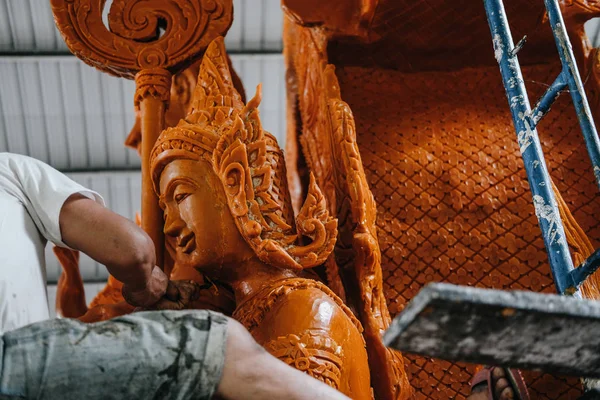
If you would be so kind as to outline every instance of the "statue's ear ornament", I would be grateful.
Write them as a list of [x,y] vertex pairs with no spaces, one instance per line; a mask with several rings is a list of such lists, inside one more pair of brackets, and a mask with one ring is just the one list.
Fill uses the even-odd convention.
[[[267,137],[261,126],[258,108],[261,98],[261,88],[259,84],[256,94],[236,117],[228,132],[224,133],[219,140],[213,155],[213,167],[223,184],[230,209],[240,232],[262,261],[281,268],[288,268],[297,270],[314,267],[324,262],[333,249],[337,236],[337,220],[331,217],[326,207],[326,201],[313,176],[311,176],[307,198],[296,219],[296,227],[290,226],[286,221],[282,211],[289,199],[289,193],[283,193],[276,185],[283,177],[276,177],[276,173],[268,153]],[[306,245],[301,244],[302,237],[310,238],[310,243]]]

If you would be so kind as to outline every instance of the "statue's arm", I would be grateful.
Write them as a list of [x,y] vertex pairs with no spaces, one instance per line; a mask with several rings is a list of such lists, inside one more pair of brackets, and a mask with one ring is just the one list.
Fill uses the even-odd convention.
[[[270,310],[259,325],[252,332],[260,344],[271,354],[283,362],[336,389],[355,399],[370,399],[371,395],[368,362],[365,344],[358,327],[350,316],[350,310],[346,310],[332,297],[314,286],[289,292],[272,304]],[[251,318],[241,318],[245,321],[251,320],[256,321],[261,319],[256,317],[266,308],[262,305],[249,310]]]
[[62,267],[62,272],[60,275],[57,285],[55,306],[57,315],[68,318],[77,318],[85,314],[88,310],[85,298],[85,293],[83,281],[79,269],[79,252],[64,247],[54,246],[53,251]]

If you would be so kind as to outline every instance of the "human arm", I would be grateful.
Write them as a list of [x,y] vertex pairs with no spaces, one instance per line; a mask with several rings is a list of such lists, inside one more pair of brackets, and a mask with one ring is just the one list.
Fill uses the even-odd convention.
[[270,354],[254,340],[249,332],[238,322],[228,318],[225,360],[221,380],[217,388],[216,394],[227,400],[246,399],[250,400],[273,399],[305,400],[324,399],[340,400],[349,399],[344,394],[298,370],[287,365]]
[[123,284],[122,294],[128,303],[135,306],[157,309],[182,309],[199,294],[195,283],[184,281],[169,281],[167,276],[155,263],[155,250],[153,242],[147,234],[133,222],[113,212],[99,204],[80,194],[74,194],[65,201],[60,213],[60,227],[62,240],[68,246],[83,252],[98,262],[105,265],[111,275]]
[[105,265],[110,273],[118,280],[124,283],[123,290],[124,296],[129,303],[138,306],[149,306],[155,303],[165,295],[167,288],[168,278],[155,264],[154,246],[148,235],[134,223],[84,196],[76,192],[66,200],[61,209],[59,221],[62,240],[69,247],[82,251],[95,260]]
[[[156,308],[181,308],[183,303],[188,301],[176,282],[168,283],[168,278],[154,263],[154,245],[144,231],[135,224],[105,208],[102,197],[97,193],[82,186],[43,162],[26,156],[8,153],[0,153],[0,190],[24,205],[42,237],[60,247],[67,247],[84,252],[96,261],[106,265],[109,271],[115,278],[124,283],[123,295],[131,305],[145,307],[151,306],[160,300]],[[167,294],[167,286],[172,287]]]
[[133,223],[105,208],[102,196],[82,186],[43,162],[26,156],[8,153],[0,153],[0,190],[22,203],[42,236],[60,247],[67,247],[82,251],[101,263],[106,264],[110,273],[127,285],[126,292],[136,293],[128,299],[137,305],[146,306],[156,302],[166,290],[167,280],[160,269],[154,270],[154,251],[153,244],[144,232]]
[[157,309],[182,309],[198,295],[197,285],[186,281],[169,281],[167,276],[155,263],[155,250],[153,242],[147,234],[133,222],[111,211],[99,204],[80,194],[74,194],[65,201],[60,213],[60,227],[62,240],[67,246],[81,251],[100,263],[105,265],[111,275],[123,284],[122,294],[128,303],[135,306]]

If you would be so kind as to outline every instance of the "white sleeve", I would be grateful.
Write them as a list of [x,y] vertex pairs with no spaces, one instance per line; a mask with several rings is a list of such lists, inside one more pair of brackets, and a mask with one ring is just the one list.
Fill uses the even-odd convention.
[[82,186],[48,165],[38,160],[26,156],[9,153],[0,153],[0,191],[3,191],[19,200],[26,208],[41,234],[48,240],[61,247],[68,247],[63,243],[59,223],[60,212],[64,203],[72,194],[79,193],[103,205],[104,201],[99,194]]

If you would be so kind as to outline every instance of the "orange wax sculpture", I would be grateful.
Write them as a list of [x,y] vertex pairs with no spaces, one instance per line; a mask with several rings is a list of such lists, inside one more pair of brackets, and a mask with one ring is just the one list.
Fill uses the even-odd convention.
[[[338,297],[322,283],[300,277],[294,272],[320,265],[331,252],[337,236],[337,222],[328,215],[322,194],[314,182],[310,187],[307,198],[295,222],[288,194],[282,154],[275,139],[261,127],[257,108],[260,102],[260,87],[256,96],[244,105],[232,82],[222,38],[218,38],[208,47],[201,65],[197,86],[192,99],[191,112],[175,127],[166,129],[157,140],[150,159],[153,182],[165,215],[164,231],[174,262],[171,279],[199,279],[198,272],[232,289],[237,304],[232,316],[245,325],[259,343],[280,359],[354,398],[370,398],[369,370],[360,323]],[[312,243],[302,246],[299,242],[301,235],[310,238]]]
[[[173,279],[190,279],[213,286],[191,306],[219,310],[241,321],[271,354],[356,398],[370,398],[372,389],[376,399],[409,399],[428,399],[466,398],[474,367],[413,356],[404,357],[383,347],[381,335],[392,319],[426,282],[439,281],[496,288],[553,292],[553,284],[505,98],[481,1],[333,0],[283,0],[288,123],[286,149],[287,172],[277,141],[261,128],[257,110],[261,91],[246,104],[241,83],[231,68],[220,38],[211,44],[200,66],[197,61],[210,41],[230,27],[231,1],[193,0],[211,15],[202,45],[190,47],[186,57],[132,57],[142,63],[117,63],[124,41],[99,34],[103,58],[84,50],[91,44],[75,40],[68,26],[87,19],[67,18],[86,8],[64,8],[66,0],[52,0],[59,27],[73,52],[92,65],[119,76],[137,76],[137,122],[126,143],[142,153],[144,196],[141,225],[151,234],[159,251],[166,244],[165,269]],[[595,185],[569,99],[561,97],[539,131],[574,260],[577,264],[590,254],[600,233],[600,199],[593,196]],[[515,37],[529,36],[519,56],[532,98],[540,94],[561,70],[542,2],[515,0],[506,4]],[[57,304],[65,315],[92,322],[132,311],[120,295],[121,284],[112,278],[87,311],[75,254],[57,251],[66,272],[59,283]],[[600,97],[598,52],[589,45],[582,23],[600,13],[595,1],[575,0],[560,2],[595,115]],[[526,371],[525,376],[533,399],[575,399],[581,392],[580,381]],[[142,11],[115,0],[109,21],[115,34],[128,33],[123,21]],[[152,28],[124,36],[137,41],[134,54],[162,54],[148,41]],[[597,274],[581,290],[586,297],[600,298]],[[92,20],[102,21],[95,7]]]

